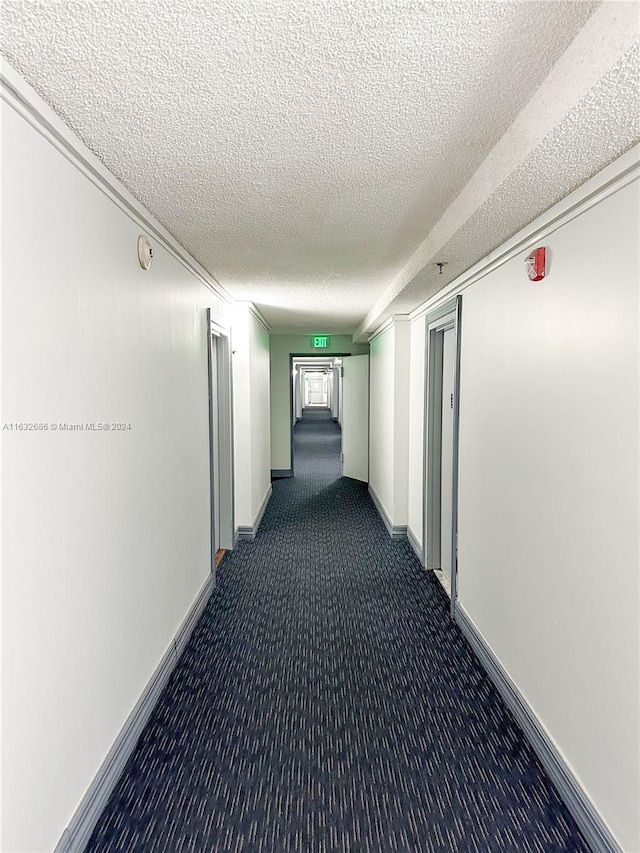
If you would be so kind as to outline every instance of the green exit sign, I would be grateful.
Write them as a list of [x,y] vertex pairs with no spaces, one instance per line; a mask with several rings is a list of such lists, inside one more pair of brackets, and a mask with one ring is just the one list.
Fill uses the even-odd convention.
[[329,348],[329,337],[325,335],[314,335],[312,338],[312,348]]

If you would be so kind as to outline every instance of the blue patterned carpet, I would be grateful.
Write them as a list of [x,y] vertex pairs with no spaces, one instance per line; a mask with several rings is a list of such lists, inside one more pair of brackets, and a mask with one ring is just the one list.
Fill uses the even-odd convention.
[[271,853],[405,853],[589,851],[529,746],[448,614],[448,603],[436,580],[422,569],[405,541],[391,541],[362,483],[341,478],[339,430],[324,413],[307,413],[296,429],[296,477],[277,482],[256,542],[242,544],[221,563],[216,590],[87,847],[93,853],[136,851],[209,851]]

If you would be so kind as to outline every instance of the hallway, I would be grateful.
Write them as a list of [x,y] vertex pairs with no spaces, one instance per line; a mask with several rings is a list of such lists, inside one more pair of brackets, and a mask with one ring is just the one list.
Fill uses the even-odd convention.
[[313,853],[504,851],[588,851],[576,827],[450,616],[446,599],[437,582],[421,568],[406,541],[391,541],[362,483],[341,477],[339,429],[325,412],[306,415],[295,429],[295,478],[277,481],[256,541],[240,545],[223,560],[214,594],[86,849],[95,853],[135,851],[247,851]]

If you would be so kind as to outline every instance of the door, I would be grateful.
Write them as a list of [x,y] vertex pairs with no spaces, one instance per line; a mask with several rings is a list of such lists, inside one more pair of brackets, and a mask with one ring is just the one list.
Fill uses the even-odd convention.
[[426,317],[426,411],[425,448],[424,555],[426,568],[435,570],[436,576],[450,596],[452,614],[455,607],[457,592],[457,497],[459,388],[462,298],[458,297],[448,301]]
[[211,530],[211,567],[215,571],[215,557],[218,549],[232,549],[234,542],[234,490],[233,467],[233,438],[231,348],[228,332],[211,320],[211,310],[207,310],[209,443]]
[[442,332],[442,392],[441,415],[441,497],[440,502],[441,510],[440,553],[441,570],[450,581],[451,574],[453,503],[453,437],[454,421],[453,417],[454,401],[455,355],[455,328],[448,328]]
[[211,504],[211,528],[213,565],[215,566],[215,556],[220,547],[220,467],[219,409],[218,389],[219,385],[218,372],[218,344],[219,336],[210,331],[209,338],[209,420],[210,454]]
[[341,394],[342,414],[342,436],[343,476],[368,482],[369,454],[369,355],[344,357]]
[[309,405],[322,405],[323,401],[323,380],[320,378],[311,378],[308,383],[309,387]]

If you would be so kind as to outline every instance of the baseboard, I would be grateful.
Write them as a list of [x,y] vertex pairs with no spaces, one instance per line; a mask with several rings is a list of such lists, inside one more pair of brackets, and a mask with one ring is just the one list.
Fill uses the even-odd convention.
[[293,469],[271,469],[271,480],[277,479],[288,478],[293,477]]
[[456,602],[454,618],[509,709],[515,717],[564,803],[588,841],[594,853],[624,853],[584,790],[535,714],[492,651],[462,606]]
[[383,521],[391,539],[403,539],[407,537],[407,525],[393,525],[380,499],[372,485],[369,483],[368,490],[370,495],[377,510]]
[[174,668],[210,598],[215,582],[215,575],[211,572],[190,608],[183,622],[125,723],[55,848],[54,853],[80,853],[84,850],[99,819],[129,759]]
[[424,560],[423,549],[417,538],[409,526],[407,526],[407,537],[410,545],[422,566],[424,564]]
[[270,485],[262,504],[251,526],[239,526],[236,532],[236,541],[254,541],[267,506],[272,493],[272,487]]

